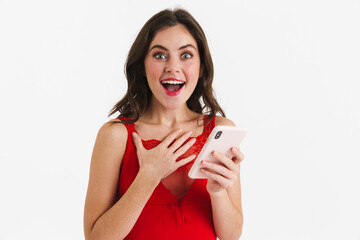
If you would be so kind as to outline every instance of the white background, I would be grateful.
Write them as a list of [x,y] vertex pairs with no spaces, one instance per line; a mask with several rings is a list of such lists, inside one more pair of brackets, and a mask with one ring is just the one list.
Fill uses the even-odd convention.
[[240,126],[244,126],[250,131],[241,148],[246,157],[241,170],[244,215],[245,219],[242,240],[311,240],[360,239],[360,152],[360,95],[360,2],[356,0],[313,0],[291,1],[287,0],[195,1],[96,1],[74,0],[53,1],[0,0],[0,203],[0,239],[83,239],[82,220],[91,154],[97,131],[108,119],[107,114],[128,88],[122,71],[127,53],[136,35],[147,19],[162,9],[180,5],[191,12],[201,25],[207,35],[215,67],[214,85],[218,99],[230,119]]

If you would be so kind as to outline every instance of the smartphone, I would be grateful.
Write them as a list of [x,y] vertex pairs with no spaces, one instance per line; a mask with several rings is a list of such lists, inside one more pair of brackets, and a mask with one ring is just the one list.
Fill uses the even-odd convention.
[[248,131],[244,128],[235,127],[231,126],[217,126],[213,128],[213,129],[207,140],[195,161],[190,170],[188,174],[189,177],[195,179],[195,178],[204,179],[209,178],[200,172],[200,168],[204,167],[201,162],[204,160],[216,162],[217,160],[210,154],[214,151],[220,152],[226,155],[230,158],[234,157],[231,151],[231,147],[239,147],[244,138]]

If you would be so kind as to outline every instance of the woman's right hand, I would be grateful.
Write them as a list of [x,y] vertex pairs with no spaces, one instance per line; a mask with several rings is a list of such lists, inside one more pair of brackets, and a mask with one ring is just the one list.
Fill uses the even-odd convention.
[[164,178],[168,176],[178,168],[186,164],[194,159],[197,155],[191,155],[183,159],[176,161],[176,159],[186,152],[195,142],[197,140],[194,138],[189,141],[183,145],[183,144],[190,136],[191,132],[186,132],[177,139],[175,139],[180,133],[182,129],[178,129],[168,135],[160,144],[153,148],[148,150],[143,147],[142,141],[139,136],[139,135],[134,132],[132,134],[134,143],[137,150],[137,154],[140,167],[139,171],[145,171],[146,175],[154,177],[159,182]]

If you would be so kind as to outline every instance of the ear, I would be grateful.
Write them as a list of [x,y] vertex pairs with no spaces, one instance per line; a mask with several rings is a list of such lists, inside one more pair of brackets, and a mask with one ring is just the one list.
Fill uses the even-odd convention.
[[145,66],[144,64],[141,68],[141,72],[142,76],[146,78],[146,75]]
[[199,79],[202,78],[203,75],[204,67],[203,65],[200,66]]

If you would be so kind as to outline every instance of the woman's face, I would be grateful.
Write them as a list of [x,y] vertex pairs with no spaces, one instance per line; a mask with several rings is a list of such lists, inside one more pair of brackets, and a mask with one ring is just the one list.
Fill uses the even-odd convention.
[[145,58],[145,70],[148,83],[153,95],[152,101],[157,101],[166,108],[171,109],[175,109],[184,105],[191,95],[195,88],[200,75],[200,57],[196,41],[184,26],[180,24],[175,26],[166,28],[157,32],[153,40],[150,44],[148,52]]

